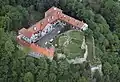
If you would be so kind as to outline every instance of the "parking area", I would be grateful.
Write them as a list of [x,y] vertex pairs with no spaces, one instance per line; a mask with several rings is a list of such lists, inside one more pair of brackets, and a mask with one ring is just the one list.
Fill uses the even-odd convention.
[[59,36],[59,34],[64,27],[62,24],[57,24],[54,28],[56,29],[53,29],[50,33],[46,34],[46,35],[36,42],[36,44],[42,47],[46,47],[47,43],[52,42],[55,38],[58,34]]

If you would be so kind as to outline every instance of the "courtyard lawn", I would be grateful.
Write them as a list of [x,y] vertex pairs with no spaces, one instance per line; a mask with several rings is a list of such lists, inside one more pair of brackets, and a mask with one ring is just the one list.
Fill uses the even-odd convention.
[[67,33],[67,35],[68,35],[73,39],[79,40],[83,40],[84,33],[79,31],[74,30]]
[[61,47],[67,40],[68,39],[67,36],[62,36],[60,37],[59,38],[59,42],[58,42]]
[[77,53],[78,53],[80,49],[80,45],[75,43],[71,43],[65,46],[67,47],[64,47],[64,52]]
[[81,49],[81,47],[83,40],[83,35],[84,37],[83,33],[82,33],[79,31],[69,31],[65,33],[64,32],[64,36],[60,36],[59,38],[59,42],[58,42],[61,47],[62,45],[62,50],[68,58],[82,57],[83,57],[85,50]]

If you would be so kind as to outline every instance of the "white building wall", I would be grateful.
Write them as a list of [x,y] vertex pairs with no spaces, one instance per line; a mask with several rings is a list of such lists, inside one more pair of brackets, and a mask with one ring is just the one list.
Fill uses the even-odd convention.
[[31,38],[32,42],[36,42],[39,38],[39,34],[34,34],[34,36],[33,34]]
[[43,30],[37,34],[31,35],[33,36],[29,39],[33,42],[35,42],[39,39],[41,38],[39,37],[42,37],[51,31],[52,31],[52,28],[53,30],[52,24],[47,24]]
[[52,31],[53,27],[52,28],[52,24],[47,24],[45,28],[42,30],[41,35],[43,36],[51,31]]
[[88,29],[88,25],[85,23],[82,27],[82,29],[83,31]]

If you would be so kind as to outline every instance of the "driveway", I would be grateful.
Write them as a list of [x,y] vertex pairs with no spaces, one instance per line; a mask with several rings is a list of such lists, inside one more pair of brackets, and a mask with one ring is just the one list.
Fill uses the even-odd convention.
[[57,24],[54,28],[56,29],[54,29],[49,33],[44,36],[39,40],[36,42],[36,44],[42,47],[46,47],[45,43],[51,41],[49,40],[53,39],[58,35],[59,35],[58,31],[59,32],[65,27],[63,25]]

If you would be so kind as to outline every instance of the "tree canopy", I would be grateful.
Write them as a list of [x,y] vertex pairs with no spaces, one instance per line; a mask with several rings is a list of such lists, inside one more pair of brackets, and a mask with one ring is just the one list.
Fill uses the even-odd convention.
[[[120,82],[120,4],[119,0],[0,0],[0,82]],[[25,55],[25,53],[18,48],[15,38],[16,38],[17,32],[20,29],[24,27],[27,28],[33,24],[37,21],[39,21],[44,16],[44,12],[50,8],[50,7],[55,6],[62,9],[64,13],[73,17],[79,20],[82,20],[88,24],[89,28],[85,33],[86,36],[93,36],[95,39],[95,46],[100,50],[95,50],[98,51],[97,55],[100,59],[102,63],[103,67],[102,66],[103,76],[100,76],[97,71],[93,74],[95,74],[93,79],[91,75],[90,69],[86,68],[89,67],[89,62],[81,64],[76,65],[72,64],[70,64],[65,60],[58,60],[54,59],[51,63],[47,58],[42,58],[38,59]]]

